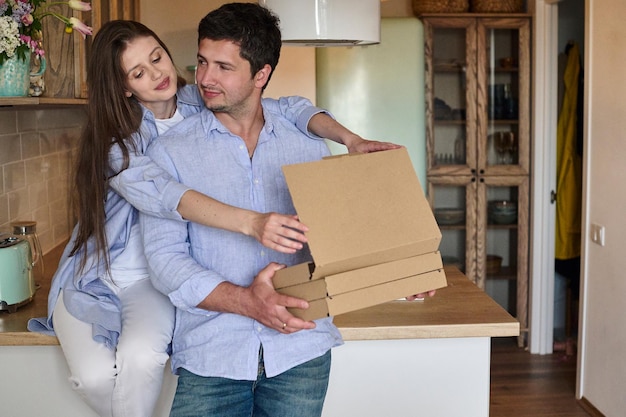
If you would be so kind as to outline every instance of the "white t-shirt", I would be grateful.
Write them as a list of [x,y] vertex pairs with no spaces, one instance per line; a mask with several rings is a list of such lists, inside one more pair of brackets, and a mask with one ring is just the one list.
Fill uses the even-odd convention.
[[[139,224],[135,223],[131,228],[129,239],[123,252],[114,260],[110,266],[110,275],[105,276],[105,281],[114,291],[118,289],[127,287],[135,282],[149,277],[147,265],[147,260],[144,254],[142,237],[140,235]],[[184,119],[180,112],[177,109],[172,117],[168,119],[155,119],[157,129],[159,136]]]
[[131,226],[130,234],[125,248],[119,256],[114,259],[110,266],[110,273],[105,278],[105,282],[114,290],[127,287],[135,282],[149,277],[147,265],[147,260],[144,253],[143,242],[140,232],[140,227],[138,223]]
[[184,119],[184,118],[177,108],[174,114],[171,118],[167,119],[155,119],[157,130],[159,135],[161,135]]

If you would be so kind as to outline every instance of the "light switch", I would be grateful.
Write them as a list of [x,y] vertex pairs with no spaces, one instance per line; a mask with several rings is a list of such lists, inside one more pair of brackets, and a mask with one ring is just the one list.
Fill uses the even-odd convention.
[[605,227],[602,225],[597,224],[592,222],[591,227],[591,240],[595,243],[601,246],[605,246]]

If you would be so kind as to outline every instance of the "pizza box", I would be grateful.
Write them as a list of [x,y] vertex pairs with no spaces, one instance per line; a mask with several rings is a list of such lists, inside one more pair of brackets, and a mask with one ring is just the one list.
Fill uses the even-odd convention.
[[[283,166],[283,172],[300,221],[309,227],[308,244],[313,261],[288,267],[276,272],[273,283],[278,292],[287,293],[297,291],[300,297],[312,301],[323,292],[323,285],[333,293],[337,287],[343,285],[342,292],[316,299],[333,306],[318,318],[312,304],[306,314],[307,319],[314,319],[366,307],[410,295],[447,286],[445,276],[441,267],[426,272],[435,256],[441,264],[439,249],[441,233],[420,184],[406,148],[380,152],[334,156],[319,161]],[[294,315],[306,316],[303,310],[291,309]],[[311,282],[323,279],[314,288]],[[301,285],[305,288],[292,288]]]

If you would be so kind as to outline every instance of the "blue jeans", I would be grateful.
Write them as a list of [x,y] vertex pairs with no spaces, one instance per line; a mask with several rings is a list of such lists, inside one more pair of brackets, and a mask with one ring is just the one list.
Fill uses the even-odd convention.
[[295,367],[281,374],[271,378],[266,377],[263,362],[262,351],[259,357],[259,369],[256,381],[242,381],[223,378],[198,376],[182,368],[179,371],[178,385],[171,411],[170,417],[320,417],[328,385],[330,370],[331,356],[330,349],[325,355]]

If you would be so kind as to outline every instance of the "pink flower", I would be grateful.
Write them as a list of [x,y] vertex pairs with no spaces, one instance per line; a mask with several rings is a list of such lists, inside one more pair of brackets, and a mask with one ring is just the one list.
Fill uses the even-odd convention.
[[24,25],[29,26],[33,23],[34,19],[31,13],[24,15],[21,17],[21,21]]
[[91,10],[91,7],[90,3],[85,2],[77,0],[69,0],[68,3],[69,7],[73,9],[73,10],[82,11],[87,11]]
[[74,29],[76,30],[83,35],[83,38],[86,38],[87,35],[92,35],[93,31],[93,29],[78,19],[72,16],[69,20],[70,29]]

